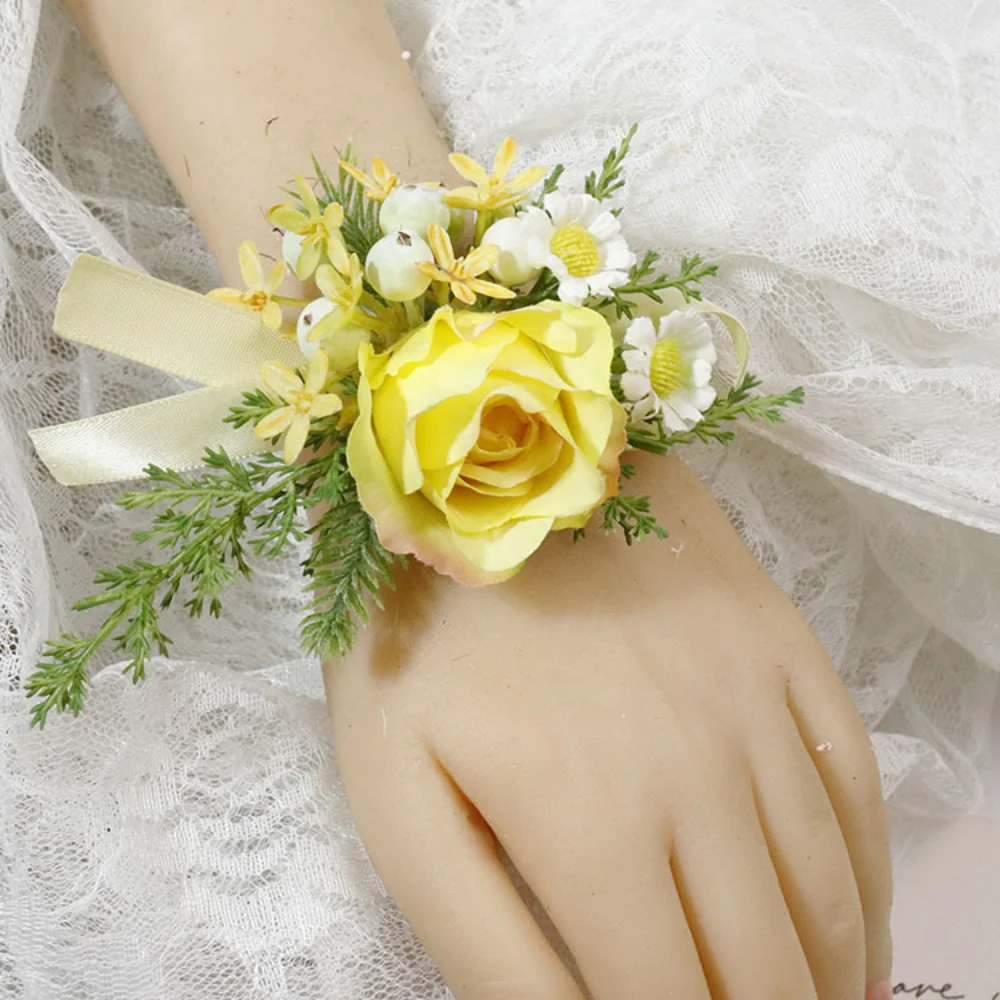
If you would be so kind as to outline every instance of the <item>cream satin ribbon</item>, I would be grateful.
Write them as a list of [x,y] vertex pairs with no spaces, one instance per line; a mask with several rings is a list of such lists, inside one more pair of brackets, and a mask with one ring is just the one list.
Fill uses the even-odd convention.
[[738,369],[733,380],[734,386],[739,386],[742,382],[746,373],[749,360],[750,344],[749,337],[743,324],[733,316],[708,300],[697,302],[692,302],[683,307],[692,313],[717,316],[726,328],[731,338],[738,365]]
[[61,291],[54,321],[54,332],[68,340],[112,353],[204,385],[201,389],[83,419],[29,432],[38,454],[57,481],[65,485],[82,485],[140,478],[149,463],[180,471],[201,467],[205,449],[222,447],[235,459],[269,450],[272,445],[255,437],[251,426],[236,429],[222,421],[231,406],[239,402],[243,392],[257,386],[259,365],[274,359],[296,368],[304,362],[297,345],[263,326],[256,313],[237,309],[188,290],[85,254],[77,258]]

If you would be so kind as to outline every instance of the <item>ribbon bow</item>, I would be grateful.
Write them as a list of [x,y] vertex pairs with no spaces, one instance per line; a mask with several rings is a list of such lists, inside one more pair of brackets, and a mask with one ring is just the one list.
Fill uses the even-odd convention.
[[268,330],[253,311],[237,309],[185,289],[89,255],[78,256],[61,291],[54,321],[54,332],[69,341],[97,348],[201,384],[203,388],[115,411],[29,432],[39,456],[57,481],[65,485],[83,485],[141,478],[145,467],[152,464],[180,471],[201,467],[206,448],[224,448],[231,457],[241,458],[270,449],[269,443],[256,438],[250,425],[237,429],[223,422],[231,407],[240,402],[243,392],[257,386],[259,365],[276,360],[296,368],[303,360],[297,345]]

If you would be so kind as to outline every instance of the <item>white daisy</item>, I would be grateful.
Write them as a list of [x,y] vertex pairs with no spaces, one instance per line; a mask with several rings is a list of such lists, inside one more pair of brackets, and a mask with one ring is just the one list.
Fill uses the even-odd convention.
[[532,263],[538,267],[548,267],[559,280],[558,296],[562,301],[580,306],[589,295],[607,296],[612,288],[625,283],[628,270],[636,260],[622,235],[619,220],[600,201],[588,194],[566,195],[556,192],[547,195],[544,201],[544,210],[530,207],[518,216],[528,231],[528,242]]
[[657,416],[667,433],[687,430],[702,419],[703,412],[715,401],[717,391],[709,384],[717,357],[711,330],[703,315],[689,309],[674,311],[660,318],[657,327],[649,317],[638,317],[630,323],[624,338],[626,346],[622,355],[627,370],[622,375],[621,384],[624,395],[631,404],[631,417],[637,423]]

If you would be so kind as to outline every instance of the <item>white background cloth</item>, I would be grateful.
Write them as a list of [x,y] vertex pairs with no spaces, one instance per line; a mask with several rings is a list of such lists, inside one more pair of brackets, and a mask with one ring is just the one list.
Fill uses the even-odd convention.
[[[641,122],[622,219],[633,244],[661,249],[671,261],[695,249],[723,264],[710,295],[745,319],[754,336],[754,367],[773,389],[804,383],[809,403],[784,426],[754,430],[728,451],[688,449],[755,553],[808,617],[848,683],[877,745],[889,799],[909,814],[944,815],[978,809],[1000,649],[1000,118],[1000,9],[988,0],[418,0],[394,0],[398,26],[426,95],[457,147],[484,158],[507,133],[520,138],[526,162],[565,162],[570,179],[597,162],[633,119]],[[177,664],[160,664],[137,690],[109,669],[95,678],[85,718],[30,732],[18,679],[30,672],[44,636],[84,624],[67,611],[100,566],[132,557],[127,531],[138,522],[113,506],[116,488],[62,489],[34,459],[25,430],[176,392],[170,377],[55,341],[49,330],[56,292],[74,254],[86,250],[201,290],[219,281],[206,249],[126,108],[55,2],[0,0],[0,762],[0,993],[23,998],[425,1000],[446,994],[372,874],[353,832],[335,770],[316,664],[296,658],[297,591],[294,559],[264,572],[254,588],[236,588],[224,623],[173,622]]]

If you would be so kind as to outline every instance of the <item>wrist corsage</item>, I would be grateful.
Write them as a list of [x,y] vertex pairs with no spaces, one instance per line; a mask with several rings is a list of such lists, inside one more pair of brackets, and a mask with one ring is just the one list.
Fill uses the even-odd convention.
[[[34,432],[35,448],[58,481],[73,485],[147,477],[148,487],[121,497],[123,507],[157,512],[135,540],[156,554],[100,573],[97,592],[75,608],[107,608],[107,617],[93,635],[62,634],[26,683],[37,725],[52,711],[82,710],[91,658],[107,642],[128,657],[123,671],[139,682],[152,655],[169,653],[160,611],[178,600],[192,616],[221,614],[221,592],[237,575],[251,577],[254,558],[275,558],[305,538],[303,648],[326,658],[345,655],[397,566],[411,556],[466,585],[495,584],[517,573],[551,531],[572,530],[578,538],[592,519],[632,541],[666,534],[650,511],[650,498],[620,491],[635,470],[621,459],[628,447],[660,454],[692,440],[730,442],[737,417],[775,421],[803,394],[756,395],[757,380],[746,372],[749,339],[739,321],[702,297],[700,283],[717,270],[697,256],[684,259],[676,276],[661,272],[657,252],[636,256],[625,238],[614,203],[634,128],[577,191],[563,190],[563,168],[514,170],[515,142],[504,140],[490,169],[457,152],[450,161],[466,184],[450,190],[435,183],[404,183],[377,157],[365,171],[346,155],[333,178],[314,161],[315,178],[297,177],[286,199],[266,213],[281,237],[281,258],[266,266],[252,241],[238,248],[244,289],[220,288],[202,296],[91,257],[77,259],[60,296],[54,327],[60,335],[198,382],[201,389]],[[723,391],[712,324],[718,321],[733,343],[736,372]],[[281,294],[290,272],[306,290],[303,297]]]

